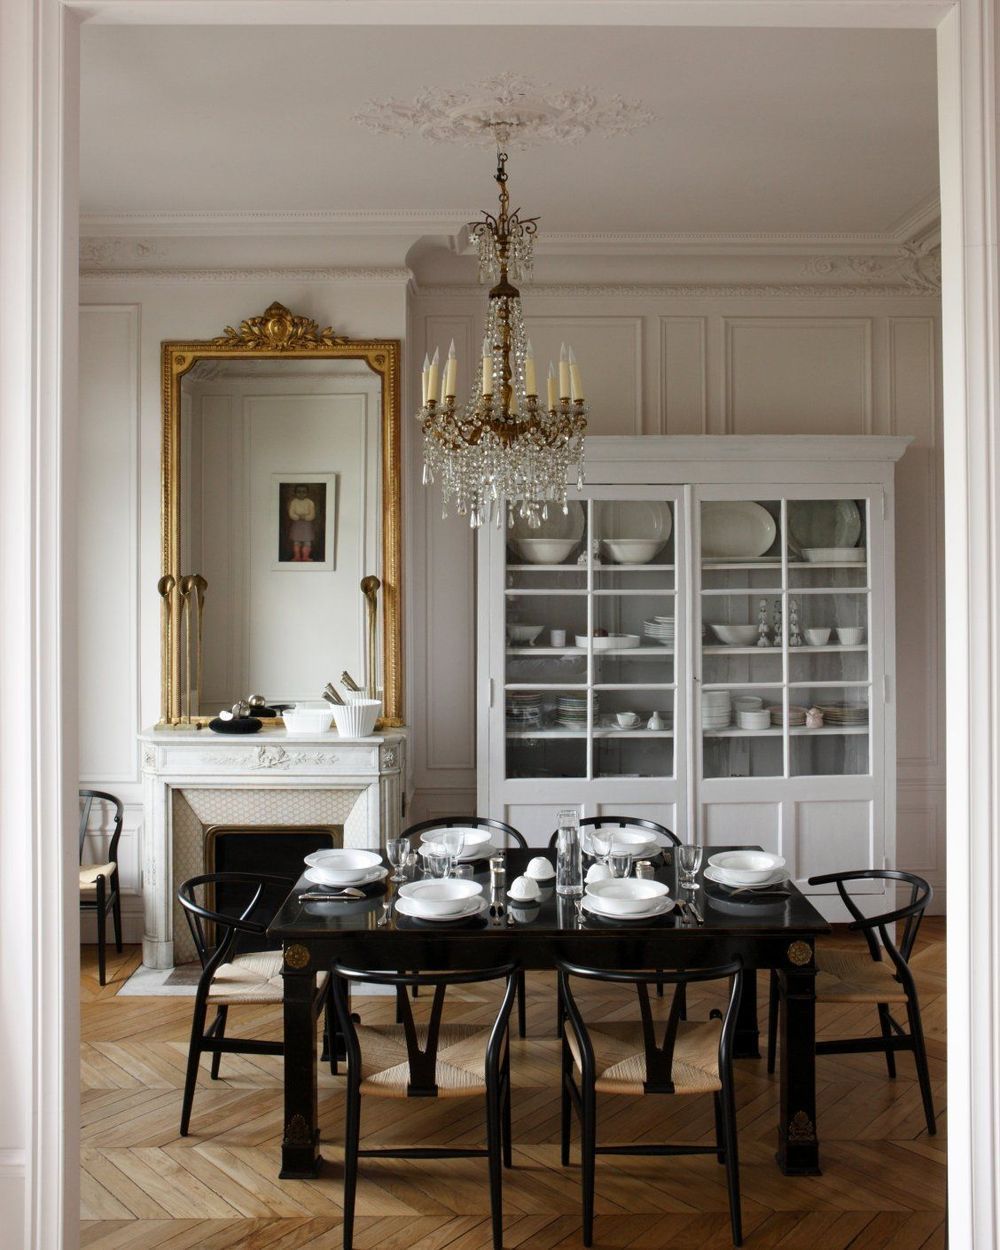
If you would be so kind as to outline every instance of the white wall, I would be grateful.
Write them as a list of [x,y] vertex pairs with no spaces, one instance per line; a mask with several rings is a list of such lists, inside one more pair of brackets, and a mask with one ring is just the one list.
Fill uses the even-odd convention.
[[[228,272],[192,276],[190,271],[124,274],[119,271],[81,276],[81,379],[79,576],[80,592],[80,784],[115,792],[127,805],[120,851],[125,938],[130,942],[142,940],[138,842],[142,817],[141,778],[136,733],[160,718],[160,602],[156,587],[160,572],[160,345],[163,340],[209,339],[248,316],[260,313],[275,299],[349,337],[404,338],[406,323],[406,274],[391,270],[339,279],[334,270],[313,278],[266,272],[249,278]],[[103,843],[96,816],[88,857],[100,855]],[[83,940],[93,940],[93,918],[83,918]]]
[[[545,362],[563,339],[572,341],[586,370],[592,434],[902,434],[915,438],[897,470],[898,807],[897,857],[899,864],[926,875],[938,891],[936,907],[944,905],[944,820],[943,575],[939,300],[933,294],[851,288],[849,293],[729,284],[724,292],[687,287],[555,286],[526,287],[523,293],[527,323],[540,361]],[[415,574],[407,607],[415,657],[411,686],[416,817],[473,810],[475,804],[474,543],[468,527],[455,518],[441,521],[439,492],[423,490],[415,463],[409,480],[413,502]],[[462,364],[479,356],[484,296],[455,288],[427,289],[413,302],[410,373],[427,351],[454,338]],[[459,393],[467,388],[467,375],[459,377]]]

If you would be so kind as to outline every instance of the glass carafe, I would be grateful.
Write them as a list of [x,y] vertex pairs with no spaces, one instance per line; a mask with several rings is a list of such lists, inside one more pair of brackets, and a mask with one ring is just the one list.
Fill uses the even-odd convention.
[[578,896],[583,894],[583,870],[582,849],[579,823],[579,813],[573,809],[559,811],[558,818],[556,877],[556,890],[559,895]]

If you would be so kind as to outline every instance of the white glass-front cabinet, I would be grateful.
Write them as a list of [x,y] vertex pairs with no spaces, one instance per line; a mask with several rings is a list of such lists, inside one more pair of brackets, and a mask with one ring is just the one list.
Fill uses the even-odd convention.
[[618,813],[645,816],[707,846],[751,842],[782,854],[799,884],[820,873],[893,862],[895,743],[892,488],[893,467],[908,442],[899,438],[590,438],[586,487],[533,532],[520,517],[505,531],[482,532],[479,574],[479,811],[511,822],[537,844],[546,842],[561,808],[574,805],[584,815]]

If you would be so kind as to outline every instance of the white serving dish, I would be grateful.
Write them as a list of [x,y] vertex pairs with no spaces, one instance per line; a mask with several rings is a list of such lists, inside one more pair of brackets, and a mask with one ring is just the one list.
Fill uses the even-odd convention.
[[[595,637],[592,639],[594,652],[630,649],[640,646],[640,636],[632,634],[610,634],[606,636]],[[576,646],[582,649],[586,649],[588,645],[588,635],[575,635]]]
[[544,625],[508,624],[506,629],[510,643],[531,645],[543,630]]
[[359,879],[350,881],[330,879],[331,875],[336,876],[338,875],[325,872],[322,868],[307,868],[304,875],[306,880],[313,884],[330,887],[337,887],[342,888],[346,886],[361,887],[384,880],[388,873],[388,869],[381,865],[372,869]]
[[364,698],[343,706],[333,706],[332,711],[340,737],[351,738],[363,738],[372,734],[382,706],[380,701]]
[[567,500],[565,513],[562,505],[553,503],[549,506],[548,515],[538,526],[533,528],[526,516],[521,516],[518,507],[514,509],[508,535],[511,540],[534,542],[548,540],[566,540],[576,544],[582,537],[585,529],[586,519],[583,505],[578,500]]
[[760,730],[770,728],[770,714],[768,710],[763,708],[754,710],[738,710],[736,714],[736,723],[739,728],[750,730]]
[[492,846],[492,834],[490,830],[474,827],[463,827],[453,826],[448,828],[444,827],[428,830],[421,834],[421,844],[426,845],[437,845],[442,843],[444,835],[460,835],[462,839],[462,848],[458,858],[475,858],[486,848]]
[[464,911],[471,905],[471,900],[482,895],[482,884],[474,881],[460,878],[454,879],[434,880],[430,879],[413,882],[400,886],[397,897],[407,899],[418,915],[429,917],[451,916]]
[[528,875],[522,875],[515,878],[508,888],[508,899],[530,904],[540,898],[541,890],[537,880],[533,877]]
[[865,627],[838,627],[836,631],[839,642],[843,645],[853,646],[863,644],[865,637]]
[[332,718],[333,708],[328,702],[300,702],[283,712],[282,717],[286,731],[291,734],[321,733],[329,730]]
[[416,919],[441,923],[448,923],[476,918],[487,909],[487,898],[481,894],[467,899],[460,911],[446,914],[430,915],[425,911],[412,899],[396,895],[395,909],[398,914]]
[[551,862],[546,858],[541,856],[536,856],[531,859],[528,864],[526,870],[527,875],[538,881],[544,881],[551,880],[555,875],[555,869]]
[[620,564],[645,564],[651,562],[665,544],[665,539],[604,539],[604,547],[614,560]]
[[851,549],[855,547],[861,534],[862,526],[861,515],[854,500],[828,500],[789,500],[787,506],[787,522],[789,546],[803,553],[808,549]]
[[361,883],[372,871],[381,866],[381,856],[371,851],[332,848],[314,852],[306,856],[304,862],[309,868],[322,875],[324,884],[335,885],[344,885]]
[[784,867],[785,861],[783,857],[771,853],[758,851],[729,851],[715,854],[709,858],[709,865],[714,868],[731,883],[742,885],[758,884],[772,876],[777,870]]
[[[607,500],[595,502],[595,533],[608,542],[657,542],[656,550],[660,549],[669,538],[672,528],[671,508],[665,502],[652,500]],[[634,562],[631,557],[627,562]]]
[[744,625],[732,625],[712,624],[710,627],[723,644],[738,646],[748,646],[756,642],[758,635],[758,627],[752,624]]
[[734,559],[753,558],[763,555],[773,544],[777,531],[774,519],[765,508],[751,501],[706,501],[701,504],[701,553],[703,559]]
[[668,894],[667,886],[661,882],[649,879],[629,878],[624,880],[610,878],[587,883],[586,894],[595,901],[599,909],[609,914],[626,915],[648,911],[654,904],[664,899]]
[[611,853],[629,853],[635,858],[641,858],[655,853],[660,849],[653,834],[645,831],[619,828],[595,828],[592,835],[595,848],[602,854],[605,852],[599,849],[607,846]]
[[576,546],[579,540],[575,538],[562,539],[558,538],[512,538],[510,542],[516,553],[527,563],[540,564],[560,564],[567,558]]
[[821,563],[864,563],[866,556],[866,549],[862,547],[831,547],[827,548],[803,548],[802,554],[806,561]]
[[823,646],[828,644],[832,632],[830,628],[820,627],[822,628],[811,628],[804,631],[805,640],[809,646]]

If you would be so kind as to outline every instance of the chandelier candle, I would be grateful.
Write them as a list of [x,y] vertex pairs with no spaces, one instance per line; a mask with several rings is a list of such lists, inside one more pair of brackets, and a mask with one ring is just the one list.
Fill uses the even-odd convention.
[[522,218],[518,209],[510,212],[506,170],[507,154],[500,149],[495,179],[499,188],[499,211],[468,227],[478,247],[481,281],[491,280],[486,330],[477,385],[464,408],[456,407],[457,359],[453,341],[442,369],[438,348],[429,362],[425,356],[422,380],[422,406],[418,415],[424,436],[424,485],[441,480],[445,516],[450,503],[475,529],[492,519],[501,527],[507,502],[511,524],[516,510],[535,529],[547,518],[550,507],[567,508],[567,476],[575,466],[578,490],[583,484],[586,411],[580,370],[572,347],[562,344],[558,369],[558,395],[555,369],[549,365],[545,406],[539,402],[534,349],[524,330],[520,294],[509,278],[529,278],[538,218]]

